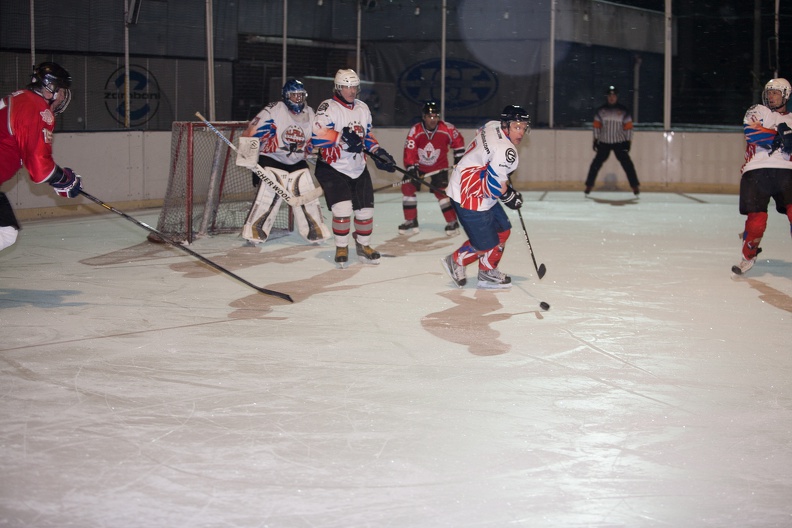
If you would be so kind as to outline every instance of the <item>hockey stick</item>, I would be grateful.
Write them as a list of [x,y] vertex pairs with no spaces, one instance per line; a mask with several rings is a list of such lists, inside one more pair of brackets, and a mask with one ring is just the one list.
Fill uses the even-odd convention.
[[[374,193],[387,189],[391,188],[400,187],[408,182],[402,179],[401,181],[390,184],[389,185],[380,187],[373,190]],[[451,171],[452,167],[447,169],[441,169],[430,172],[423,175],[420,179],[427,177],[432,176],[446,170]],[[420,183],[425,184],[423,181]]]
[[[546,272],[546,268],[544,264],[538,265],[537,264],[527,231],[520,209],[517,209],[517,211],[524,234],[529,250],[531,257],[539,279],[542,279]],[[512,184],[510,175],[508,179],[511,186]]]
[[79,193],[99,205],[108,210],[119,215],[152,233],[164,241],[172,246],[182,250],[197,258],[202,262],[231,277],[263,294],[274,296],[294,303],[292,298],[287,294],[257,286],[188,248],[172,240],[159,231],[113,207],[81,189]]
[[[407,176],[420,188],[420,185],[426,185],[432,192],[438,193],[445,194],[445,191],[441,190],[427,182],[423,181],[419,178],[417,178],[412,174],[406,170],[394,164],[395,170]],[[374,159],[386,164],[388,163],[387,160],[383,159],[364,147],[363,151]]]
[[[252,170],[259,178],[273,189],[285,202],[291,206],[300,206],[305,205],[319,198],[323,194],[323,190],[320,186],[303,195],[297,196],[291,194],[282,186],[268,176],[265,169],[257,164]],[[230,148],[237,153],[237,147],[221,132],[203,117],[199,111],[194,114],[212,131]]]

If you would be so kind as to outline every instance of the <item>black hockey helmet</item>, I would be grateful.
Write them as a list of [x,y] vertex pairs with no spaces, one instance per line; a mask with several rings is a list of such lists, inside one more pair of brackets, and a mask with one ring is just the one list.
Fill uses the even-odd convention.
[[[32,73],[28,89],[43,96],[43,90],[50,92],[53,96],[50,101],[54,113],[59,114],[63,112],[69,104],[71,97],[70,86],[71,88],[72,79],[68,71],[56,63],[52,62],[43,62],[35,67]],[[63,96],[59,98],[58,91],[63,89]]]
[[422,115],[433,114],[440,114],[440,109],[438,103],[434,101],[429,101],[424,104],[422,111]]
[[500,117],[502,126],[507,127],[509,123],[513,121],[526,122],[530,128],[530,117],[527,111],[520,106],[512,105],[508,105],[503,110]]

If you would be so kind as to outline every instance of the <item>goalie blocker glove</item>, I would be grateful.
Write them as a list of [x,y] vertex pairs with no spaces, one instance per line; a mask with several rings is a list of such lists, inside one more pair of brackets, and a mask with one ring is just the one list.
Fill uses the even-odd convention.
[[363,142],[359,135],[353,131],[348,127],[344,127],[342,131],[341,139],[345,142],[347,146],[346,151],[353,153],[361,153],[363,149]]
[[392,173],[396,171],[396,163],[394,159],[383,147],[379,147],[376,152],[372,152],[376,167],[381,170]]
[[55,172],[54,173],[48,182],[54,189],[57,194],[64,197],[73,198],[77,197],[80,193],[81,189],[81,177],[75,173],[71,168],[61,168],[56,166]]
[[520,209],[523,203],[521,194],[514,189],[510,186],[507,186],[507,189],[501,197],[501,201],[508,207],[512,209]]

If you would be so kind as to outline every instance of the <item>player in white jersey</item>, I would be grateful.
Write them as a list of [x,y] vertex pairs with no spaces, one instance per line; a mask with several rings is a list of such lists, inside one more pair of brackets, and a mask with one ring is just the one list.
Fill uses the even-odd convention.
[[753,266],[761,249],[759,245],[767,225],[769,200],[773,197],[777,212],[787,215],[792,230],[792,162],[789,157],[792,152],[792,116],[786,108],[792,89],[787,79],[777,78],[771,80],[765,85],[762,96],[763,104],[752,105],[744,115],[743,125],[746,142],[745,160],[741,172],[739,212],[746,216],[740,264],[731,267],[734,273],[743,274]]
[[[302,195],[315,188],[306,159],[312,152],[311,133],[314,116],[314,109],[306,105],[307,93],[302,82],[291,78],[282,86],[282,100],[270,103],[256,115],[240,138],[237,165],[248,167],[261,166],[283,187],[295,196]],[[267,240],[283,199],[268,185],[261,185],[256,198],[243,227],[242,234],[249,244],[263,243]],[[324,220],[318,199],[292,208],[294,219],[300,234],[311,243],[320,243],[330,237],[330,232]],[[254,186],[259,186],[260,180],[255,171],[252,176]]]
[[369,245],[373,227],[374,199],[372,182],[366,163],[365,149],[375,155],[377,168],[395,173],[395,162],[390,154],[382,148],[372,134],[372,117],[368,106],[358,98],[360,83],[358,75],[351,69],[340,69],[335,76],[333,97],[322,102],[317,109],[312,135],[313,146],[319,150],[315,175],[323,189],[327,205],[332,213],[332,228],[336,246],[335,263],[340,268],[347,267],[350,224],[354,217],[354,238],[358,257],[361,262],[369,264],[379,264],[380,254]]
[[498,269],[511,228],[511,224],[499,201],[513,209],[520,209],[523,197],[510,186],[509,175],[517,169],[519,161],[517,148],[526,133],[530,133],[530,116],[521,106],[508,105],[502,112],[500,121],[490,121],[478,132],[455,167],[446,191],[453,204],[460,222],[468,238],[456,251],[441,260],[443,267],[458,287],[466,285],[465,267],[478,259],[478,288],[493,289],[511,288],[511,278]]

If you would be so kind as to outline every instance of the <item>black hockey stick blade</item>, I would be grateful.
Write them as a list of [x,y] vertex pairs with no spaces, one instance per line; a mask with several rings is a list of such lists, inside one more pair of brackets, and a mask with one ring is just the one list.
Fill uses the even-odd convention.
[[159,231],[117,209],[81,189],[80,194],[104,208],[121,216],[131,222],[154,234],[161,239],[170,245],[188,253],[204,263],[261,293],[279,298],[294,303],[293,299],[287,294],[257,286],[223,267],[182,245],[174,241]]
[[541,279],[542,279],[546,272],[546,268],[544,264],[542,263],[537,269],[537,274],[540,280]]

